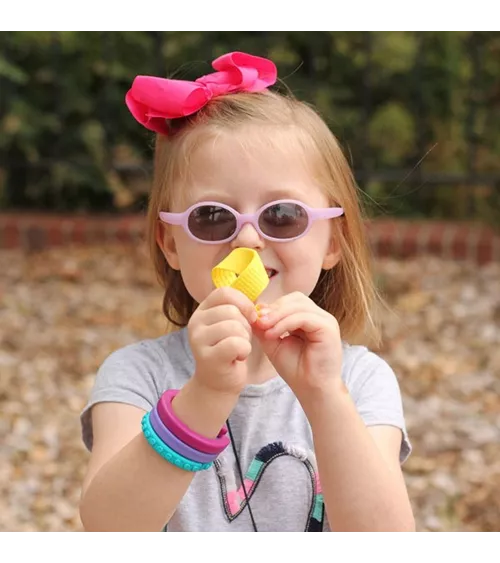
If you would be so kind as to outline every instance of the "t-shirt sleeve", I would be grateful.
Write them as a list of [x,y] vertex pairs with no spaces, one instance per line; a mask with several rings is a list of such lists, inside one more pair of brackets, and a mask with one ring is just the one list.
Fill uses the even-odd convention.
[[157,351],[146,341],[141,341],[121,348],[111,353],[103,362],[99,368],[87,402],[80,416],[83,443],[90,452],[92,448],[93,440],[92,428],[91,409],[95,404],[102,402],[117,402],[129,404],[148,411],[153,408],[160,394],[159,385],[159,372],[161,372],[162,363]]
[[354,360],[348,370],[345,382],[354,401],[358,411],[367,426],[382,425],[390,425],[399,428],[402,432],[402,438],[400,454],[400,463],[403,464],[408,458],[412,450],[412,446],[408,435],[404,416],[402,396],[397,378],[393,370],[386,361],[373,352],[363,348]]

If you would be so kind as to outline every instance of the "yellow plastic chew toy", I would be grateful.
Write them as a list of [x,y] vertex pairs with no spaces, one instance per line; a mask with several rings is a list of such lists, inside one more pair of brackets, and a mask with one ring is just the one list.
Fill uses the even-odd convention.
[[269,283],[269,278],[267,273],[258,253],[255,250],[247,248],[236,248],[228,256],[212,269],[212,279],[214,284],[217,288],[227,286],[231,287],[240,291],[246,295],[254,303]]

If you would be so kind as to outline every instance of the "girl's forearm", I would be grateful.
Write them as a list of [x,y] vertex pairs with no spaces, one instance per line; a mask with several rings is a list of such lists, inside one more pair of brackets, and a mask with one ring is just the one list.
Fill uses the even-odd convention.
[[[83,494],[80,505],[80,514],[85,531],[160,531],[173,515],[196,473],[181,469],[165,460],[151,447],[141,432],[105,464],[94,477]],[[207,397],[207,391],[196,386],[195,382],[191,379],[173,401],[172,406],[177,416],[194,431],[211,438],[217,435],[238,399],[237,395]]]
[[302,403],[312,429],[319,474],[329,521],[333,531],[414,531],[415,526],[411,507],[402,476],[390,468],[358,413],[345,387],[340,385],[333,385],[328,391],[308,396]]
[[80,506],[80,515],[85,531],[160,531],[172,516],[190,484],[194,474],[176,467],[160,457],[151,447],[141,433],[132,440],[99,470],[84,493]]

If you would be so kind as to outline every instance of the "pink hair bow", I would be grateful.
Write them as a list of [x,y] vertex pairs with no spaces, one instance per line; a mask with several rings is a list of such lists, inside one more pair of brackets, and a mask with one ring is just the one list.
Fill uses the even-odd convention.
[[136,76],[125,98],[126,104],[135,119],[146,128],[161,134],[168,134],[166,120],[183,117],[194,113],[202,108],[214,97],[230,93],[241,92],[254,92],[261,91],[274,84],[277,77],[277,70],[275,64],[270,60],[240,52],[233,52],[224,55],[213,61],[212,65],[216,72],[200,77],[193,82],[173,79],[167,79],[150,76]]

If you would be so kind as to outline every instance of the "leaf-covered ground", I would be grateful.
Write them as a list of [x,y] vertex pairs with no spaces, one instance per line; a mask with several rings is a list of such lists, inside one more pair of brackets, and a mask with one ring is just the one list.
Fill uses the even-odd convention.
[[[0,531],[81,531],[78,509],[80,488],[88,457],[80,438],[79,414],[89,393],[97,367],[112,350],[141,338],[162,334],[166,325],[160,311],[161,295],[143,250],[126,247],[92,247],[50,251],[29,255],[16,251],[0,251]],[[378,352],[388,360],[397,373],[403,393],[407,423],[414,451],[404,468],[419,531],[500,531],[500,264],[478,267],[426,257],[405,261],[378,260],[378,279],[393,310],[384,315],[384,346]]]

